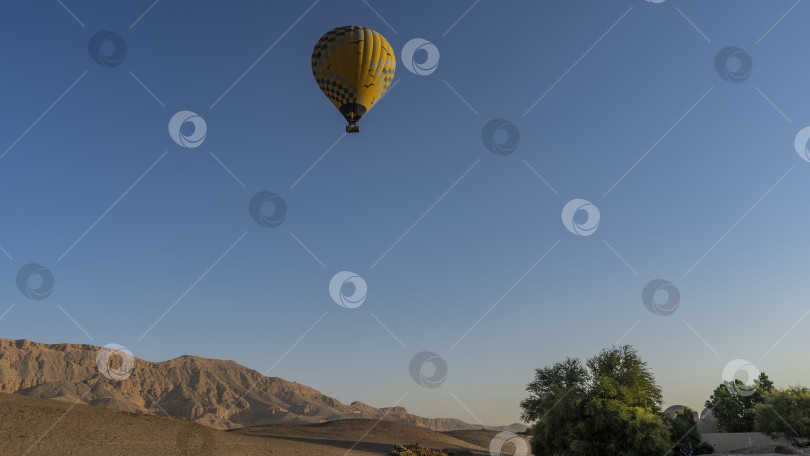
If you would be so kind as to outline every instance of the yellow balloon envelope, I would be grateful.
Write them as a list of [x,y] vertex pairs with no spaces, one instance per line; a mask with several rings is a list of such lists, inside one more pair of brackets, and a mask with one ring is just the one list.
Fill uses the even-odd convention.
[[358,26],[344,26],[333,29],[322,36],[315,46],[312,55],[312,67],[313,75],[319,87],[348,121],[346,132],[359,132],[357,122],[383,95],[390,85],[394,75],[396,62],[393,50],[387,40],[377,32],[369,28]]

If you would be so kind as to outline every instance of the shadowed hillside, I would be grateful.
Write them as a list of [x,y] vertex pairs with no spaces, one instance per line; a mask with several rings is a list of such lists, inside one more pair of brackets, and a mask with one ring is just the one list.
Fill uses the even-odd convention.
[[400,442],[416,443],[433,448],[450,448],[467,451],[476,456],[486,456],[484,449],[441,433],[399,423],[373,420],[348,420],[317,424],[278,424],[228,431],[214,429],[180,419],[123,412],[61,401],[40,399],[0,393],[0,454],[58,455],[73,456],[117,455],[206,456],[301,455],[344,456],[350,447],[354,456],[384,456]]

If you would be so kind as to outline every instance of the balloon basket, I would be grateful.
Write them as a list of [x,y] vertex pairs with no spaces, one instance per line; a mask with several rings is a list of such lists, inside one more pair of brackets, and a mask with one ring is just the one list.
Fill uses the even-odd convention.
[[359,132],[359,125],[347,125],[346,128],[346,133],[354,133]]

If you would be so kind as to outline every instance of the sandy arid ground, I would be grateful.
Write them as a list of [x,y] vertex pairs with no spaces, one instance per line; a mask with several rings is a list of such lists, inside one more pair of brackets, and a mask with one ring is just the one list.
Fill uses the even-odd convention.
[[[274,424],[228,431],[237,434],[259,436],[276,440],[290,440],[321,443],[341,448],[343,454],[362,438],[362,442],[356,445],[354,449],[376,454],[387,454],[392,448],[392,442],[437,449],[451,448],[469,450],[473,455],[489,456],[488,443],[498,432],[487,430],[473,430],[438,432],[394,422],[363,419],[353,419],[324,423],[303,425],[289,424]],[[512,448],[504,448],[504,454],[512,454]],[[373,425],[373,430],[364,436],[364,435]]]
[[118,411],[62,401],[43,399],[0,393],[0,455],[167,455],[304,455],[343,456],[355,444],[350,454],[360,456],[383,455],[389,452],[396,443],[417,444],[427,447],[465,449],[477,456],[488,455],[486,449],[445,434],[394,422],[363,419],[314,424],[279,424],[229,431],[217,430],[180,419]]
[[[446,431],[442,433],[451,436],[475,445],[488,449],[492,440],[498,432],[484,429],[478,430],[464,430]],[[515,451],[514,445],[506,442],[500,450],[503,455],[512,455]],[[528,448],[530,448],[530,437],[521,435],[520,438],[523,438],[526,442]]]

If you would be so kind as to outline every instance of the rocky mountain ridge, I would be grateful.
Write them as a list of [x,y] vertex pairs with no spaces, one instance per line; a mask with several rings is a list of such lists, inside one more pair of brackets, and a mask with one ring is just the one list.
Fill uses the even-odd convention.
[[[101,347],[81,344],[46,344],[22,340],[0,339],[0,392],[81,403],[136,413],[169,415],[220,429],[230,429],[283,422],[316,423],[350,418],[383,419],[443,431],[482,428],[454,418],[424,418],[411,414],[403,407],[375,408],[357,401],[347,405],[308,386],[276,377],[268,377],[235,362],[190,356],[183,356],[163,362],[152,362],[135,358],[131,371],[122,366],[123,358],[118,355],[111,356],[108,365],[113,378],[103,375],[96,363]],[[486,426],[494,430],[522,431],[526,427],[517,423],[509,426]],[[128,373],[128,377],[122,381],[115,380],[115,372]]]

